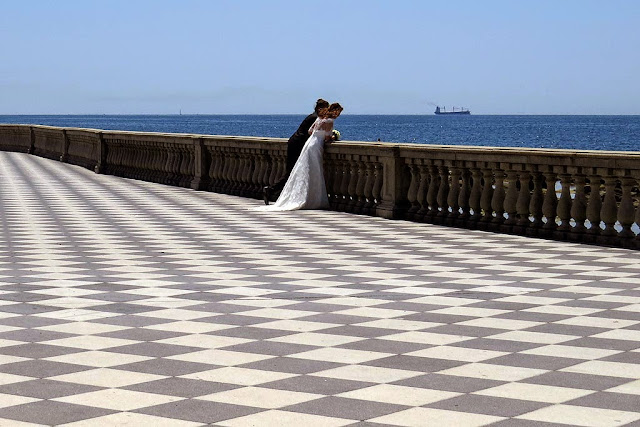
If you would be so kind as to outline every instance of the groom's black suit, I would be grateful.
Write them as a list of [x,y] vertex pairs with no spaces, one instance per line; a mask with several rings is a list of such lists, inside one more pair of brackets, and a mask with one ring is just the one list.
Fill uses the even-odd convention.
[[286,183],[291,172],[309,136],[309,130],[317,118],[317,114],[314,112],[306,117],[302,122],[294,134],[289,138],[287,146],[286,173],[281,179],[272,186],[269,187],[270,193],[276,195],[280,193]]

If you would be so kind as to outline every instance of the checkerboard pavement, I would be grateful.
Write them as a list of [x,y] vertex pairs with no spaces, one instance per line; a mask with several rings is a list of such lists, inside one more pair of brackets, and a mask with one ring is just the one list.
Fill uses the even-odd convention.
[[590,426],[640,425],[640,268],[638,252],[496,234],[324,211],[272,213],[255,210],[258,201],[95,174],[82,168],[23,154],[0,153],[0,426],[44,425],[229,426],[259,425],[298,426],[388,425],[407,426],[541,426],[559,424]]

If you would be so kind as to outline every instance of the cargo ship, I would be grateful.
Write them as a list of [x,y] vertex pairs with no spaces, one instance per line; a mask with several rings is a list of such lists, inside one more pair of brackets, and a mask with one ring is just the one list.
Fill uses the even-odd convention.
[[439,115],[469,115],[471,110],[467,109],[461,108],[457,110],[454,106],[452,110],[453,111],[446,111],[446,108],[437,106],[435,111],[434,114]]

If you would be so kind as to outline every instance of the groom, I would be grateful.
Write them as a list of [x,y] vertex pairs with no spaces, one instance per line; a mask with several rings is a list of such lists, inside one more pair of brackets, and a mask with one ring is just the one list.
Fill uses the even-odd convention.
[[318,117],[318,110],[329,107],[329,102],[323,99],[317,99],[314,112],[306,117],[302,122],[297,130],[289,139],[287,145],[286,174],[277,182],[271,186],[265,186],[263,189],[263,198],[266,205],[268,205],[273,196],[279,195],[287,181],[292,170],[301,153],[303,147],[309,136],[308,131]]

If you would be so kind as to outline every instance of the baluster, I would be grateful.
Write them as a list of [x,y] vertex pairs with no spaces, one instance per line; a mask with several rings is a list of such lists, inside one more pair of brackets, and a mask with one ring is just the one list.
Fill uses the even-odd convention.
[[372,193],[375,203],[376,207],[382,203],[381,194],[383,183],[383,174],[384,172],[382,163],[376,162],[374,166],[374,171],[375,177],[374,184],[372,189]]
[[617,232],[614,227],[617,219],[617,207],[615,195],[616,177],[612,176],[604,176],[605,195],[600,214],[605,227],[600,235],[605,236],[603,243],[612,243],[612,240],[608,237],[616,236]]
[[469,202],[470,208],[473,212],[469,219],[470,225],[474,227],[481,217],[481,207],[482,185],[482,173],[479,168],[473,167],[475,168],[471,168],[472,180],[473,180]]
[[[533,221],[528,223],[528,227],[525,231],[526,235],[534,236],[538,235],[543,225],[542,216],[543,218],[543,202],[544,198],[543,191],[543,184],[544,178],[542,173],[535,171],[532,178],[533,184],[533,189],[530,200],[529,207],[529,211]],[[522,221],[525,218],[521,218]]]
[[409,187],[407,193],[407,199],[410,205],[410,206],[407,212],[407,219],[415,219],[415,215],[420,208],[417,198],[420,178],[420,174],[418,166],[414,164],[409,164],[407,167],[410,173],[411,178]]
[[225,149],[221,149],[221,153],[220,153],[224,160],[223,165],[221,176],[221,181],[220,191],[223,193],[227,193],[230,184],[229,175],[232,168],[233,160],[232,156],[228,155]]
[[260,190],[265,186],[270,186],[270,179],[272,167],[268,153],[264,151],[261,151],[260,155],[262,166],[260,178]]
[[510,169],[506,171],[506,178],[508,187],[505,195],[504,204],[504,209],[508,216],[504,223],[504,227],[501,229],[505,232],[512,232],[513,228],[517,223],[518,189],[518,174],[516,170]]
[[335,158],[329,154],[325,152],[324,163],[325,179],[325,183],[329,201],[333,198],[333,186],[335,178]]
[[252,187],[251,178],[253,171],[254,166],[253,164],[252,157],[248,151],[249,150],[244,150],[243,155],[242,173],[241,184],[241,195],[246,196],[250,195],[252,191]]
[[420,180],[416,194],[416,200],[420,207],[418,211],[414,215],[415,220],[422,221],[424,217],[428,212],[428,205],[426,199],[429,183],[429,176],[428,167],[422,163],[419,167],[419,172]]
[[278,151],[275,157],[276,161],[275,162],[277,169],[276,178],[274,183],[278,181],[282,178],[287,175],[286,152],[284,151]]
[[462,180],[460,188],[460,192],[458,198],[458,203],[461,212],[460,215],[456,221],[456,225],[461,227],[466,226],[468,221],[470,217],[470,187],[471,171],[465,167],[462,171]]
[[556,229],[557,225],[556,221],[558,200],[557,199],[555,185],[556,187],[557,173],[550,171],[543,173],[545,178],[546,190],[542,208],[544,216],[546,217],[547,221],[543,227],[543,229],[547,230],[548,234],[552,232]]
[[344,161],[342,159],[336,158],[334,161],[334,174],[332,190],[332,197],[330,200],[330,204],[333,210],[337,210],[337,209],[342,198],[340,191],[342,185]]
[[350,201],[349,194],[349,187],[351,180],[351,164],[350,160],[345,159],[343,162],[343,167],[342,180],[340,189],[339,194],[338,210],[342,211],[346,211],[346,207]]
[[363,213],[367,215],[371,215],[374,213],[375,203],[373,194],[373,190],[375,179],[375,166],[370,159],[366,164],[366,176],[367,174],[366,182],[364,188],[364,193],[366,200],[365,207],[364,205]]
[[215,192],[221,192],[222,182],[222,174],[224,166],[224,161],[221,155],[219,147],[214,146],[210,148],[211,152],[211,158],[212,158],[210,178],[211,178],[211,190]]
[[427,202],[429,210],[428,211],[424,218],[426,222],[433,222],[438,212],[437,195],[439,187],[439,175],[437,166],[432,165],[428,167],[429,173],[429,186],[427,194]]
[[230,171],[230,175],[231,183],[229,190],[229,194],[235,195],[239,195],[239,191],[241,187],[241,182],[242,164],[243,160],[241,154],[234,150],[234,152],[232,155],[232,163],[233,167]]
[[187,146],[186,149],[187,160],[185,163],[185,180],[183,186],[188,188],[191,182],[195,176],[195,151],[194,146]]
[[357,193],[356,193],[358,177],[358,162],[352,158],[349,163],[350,179],[347,191],[348,191],[348,198],[346,206],[346,212],[354,212],[357,201]]
[[495,172],[495,187],[491,201],[491,209],[495,212],[496,216],[492,220],[493,225],[492,228],[499,230],[501,225],[505,220],[504,216],[505,210],[504,204],[506,196],[504,188],[504,179],[506,175],[502,169],[497,168]]
[[458,200],[460,192],[460,181],[462,170],[458,167],[452,167],[451,170],[451,182],[447,199],[447,205],[451,208],[451,212],[447,221],[447,225],[454,225],[455,221],[456,221],[460,214],[459,210],[460,208]]
[[264,174],[263,166],[264,168],[263,158],[259,150],[255,150],[251,153],[254,160],[254,166],[251,177],[251,181],[252,195],[254,197],[260,198],[262,194],[261,191],[263,187],[263,182],[262,178]]
[[[600,192],[601,188],[601,177],[593,175],[589,177],[590,193],[587,209],[587,218],[591,225],[588,233],[593,236],[598,236],[601,232],[601,218],[600,214],[602,209],[602,200]],[[589,240],[594,242],[594,237]]]
[[438,167],[439,181],[439,186],[436,198],[436,202],[439,207],[439,209],[436,215],[438,218],[437,222],[442,225],[449,214],[449,207],[447,203],[449,190],[449,170],[448,166],[442,165]]
[[587,208],[587,202],[585,190],[586,176],[582,174],[574,175],[575,195],[571,207],[571,215],[576,223],[571,232],[572,234],[570,237],[574,240],[580,240],[582,235],[586,232],[586,229],[584,223],[587,218],[586,210]]
[[[491,202],[493,197],[493,188],[492,184],[493,172],[491,169],[486,168],[482,170],[483,182],[481,198],[480,202],[482,213],[481,224],[489,222],[493,219]],[[487,229],[486,225],[480,227],[483,229]]]
[[570,187],[571,187],[571,174],[562,174],[559,176],[561,185],[561,195],[557,207],[557,214],[561,222],[557,229],[558,233],[554,236],[558,239],[567,239],[567,234],[571,229],[570,218],[571,220],[571,210],[572,204]]
[[[637,191],[636,195],[636,200],[639,204],[636,208],[635,221],[636,226],[640,227],[640,194]],[[634,248],[639,249],[640,249],[640,231],[636,236],[634,240]]]
[[363,213],[366,203],[366,196],[364,192],[364,186],[365,188],[367,178],[366,173],[366,165],[362,160],[357,163],[358,168],[357,169],[358,179],[356,184],[355,199],[356,202],[354,212],[359,214]]
[[635,237],[635,235],[631,229],[634,222],[634,207],[631,192],[632,189],[635,184],[635,180],[631,178],[626,177],[621,179],[622,193],[621,200],[618,212],[618,221],[622,228],[622,230],[619,235],[621,239],[629,239]]

